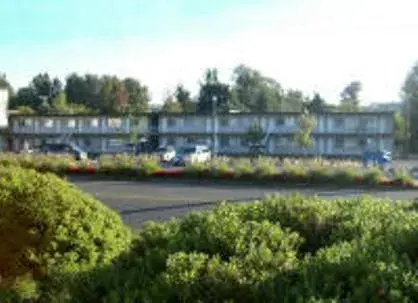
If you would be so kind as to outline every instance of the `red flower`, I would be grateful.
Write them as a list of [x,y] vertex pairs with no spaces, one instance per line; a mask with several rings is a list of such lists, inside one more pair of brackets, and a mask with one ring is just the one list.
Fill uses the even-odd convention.
[[390,185],[390,181],[386,179],[385,179],[383,180],[382,180],[378,183],[380,183],[380,185],[386,186]]
[[87,172],[90,174],[94,174],[96,170],[94,167],[90,166],[87,168]]
[[70,166],[68,169],[68,171],[72,173],[79,172],[80,168],[79,170],[79,167],[74,166]]

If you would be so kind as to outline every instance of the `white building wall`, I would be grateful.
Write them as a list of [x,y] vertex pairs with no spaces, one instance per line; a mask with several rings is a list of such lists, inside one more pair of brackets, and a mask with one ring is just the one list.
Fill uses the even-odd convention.
[[7,128],[8,126],[8,113],[7,113],[9,101],[9,94],[7,89],[0,89],[0,128]]

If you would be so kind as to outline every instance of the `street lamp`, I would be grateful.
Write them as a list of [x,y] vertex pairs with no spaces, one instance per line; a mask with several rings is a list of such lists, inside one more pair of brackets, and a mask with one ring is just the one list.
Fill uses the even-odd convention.
[[217,151],[217,132],[216,121],[217,107],[217,103],[218,99],[217,96],[213,96],[212,99],[212,120],[213,124],[212,129],[212,137],[213,154],[216,155]]

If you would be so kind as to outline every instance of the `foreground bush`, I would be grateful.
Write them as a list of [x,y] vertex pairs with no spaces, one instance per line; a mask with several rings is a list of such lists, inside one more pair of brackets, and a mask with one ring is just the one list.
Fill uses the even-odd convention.
[[72,276],[76,274],[109,265],[112,260],[128,247],[131,241],[131,232],[123,225],[119,216],[89,195],[85,194],[52,174],[41,174],[33,170],[28,170],[16,167],[0,167],[0,302],[17,301],[23,298],[30,298],[39,300],[43,302],[51,302],[53,297],[60,293],[62,288],[71,286]]
[[160,224],[151,223],[140,232],[129,253],[124,254],[111,266],[79,276],[79,286],[71,291],[72,301],[89,302],[97,301],[106,302],[415,302],[418,297],[418,277],[416,273],[418,257],[418,216],[415,204],[372,199],[365,197],[354,200],[338,200],[334,201],[294,196],[290,197],[273,197],[261,202],[242,205],[223,205],[208,213],[191,214],[184,219]]

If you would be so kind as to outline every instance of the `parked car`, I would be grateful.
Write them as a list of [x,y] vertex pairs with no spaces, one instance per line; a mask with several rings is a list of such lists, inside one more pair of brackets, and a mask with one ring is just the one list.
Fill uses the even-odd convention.
[[368,150],[363,153],[362,158],[364,166],[367,167],[371,165],[374,166],[378,166],[384,170],[386,166],[392,162],[392,155],[390,151],[384,150],[378,150],[376,151],[372,150]]
[[205,145],[193,145],[191,146],[186,146],[182,148],[177,151],[176,156],[173,161],[173,165],[183,166],[187,164],[202,163],[210,160],[211,158],[211,152],[209,148]]
[[46,154],[51,154],[66,155],[74,157],[77,160],[84,160],[88,159],[88,157],[87,153],[82,150],[81,148],[74,144],[68,143],[49,143],[42,145],[40,148],[40,152]]
[[165,162],[170,162],[175,158],[176,154],[176,152],[174,148],[169,146],[167,147],[158,147],[154,153],[156,155],[160,158],[160,161]]

